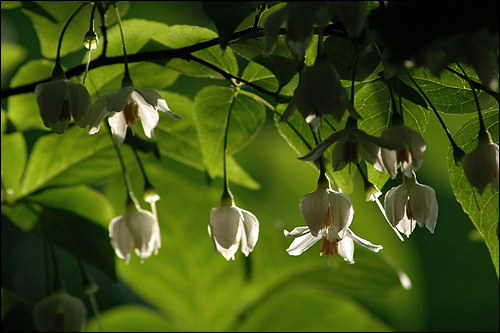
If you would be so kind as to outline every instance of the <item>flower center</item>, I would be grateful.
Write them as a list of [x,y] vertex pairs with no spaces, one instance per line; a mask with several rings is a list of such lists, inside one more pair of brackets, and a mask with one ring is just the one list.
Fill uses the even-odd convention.
[[325,255],[329,257],[337,253],[338,253],[338,241],[336,238],[334,241],[330,242],[326,236],[324,236],[323,235],[320,255]]
[[123,110],[123,114],[127,125],[134,125],[137,123],[138,115],[138,105],[135,103],[131,102],[127,104]]
[[357,141],[348,141],[344,143],[343,150],[343,160],[346,164],[349,163],[349,174],[350,172],[350,163],[357,163],[358,161],[358,157],[359,145]]
[[410,203],[410,201],[411,200],[407,199],[406,208],[406,215],[409,220],[415,220],[414,215],[413,215]]
[[69,121],[71,117],[68,98],[67,100],[66,98],[63,103],[63,107],[59,116],[58,120],[61,121]]
[[329,205],[328,209],[326,217],[325,216],[324,228],[328,228],[333,226],[332,219],[331,208]]
[[397,158],[397,162],[401,164],[404,162],[408,163],[409,162],[410,152],[409,147],[407,144],[403,149],[399,150],[396,152]]

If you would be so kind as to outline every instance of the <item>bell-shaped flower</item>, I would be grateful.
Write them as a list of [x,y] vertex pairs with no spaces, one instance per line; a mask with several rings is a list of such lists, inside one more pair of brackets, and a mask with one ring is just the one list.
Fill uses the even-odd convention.
[[111,242],[117,256],[125,261],[125,265],[129,263],[131,255],[131,250],[135,249],[136,254],[140,257],[141,261],[150,257],[153,252],[157,254],[158,250],[161,246],[161,239],[158,221],[155,215],[148,211],[137,208],[134,204],[130,204],[127,212],[123,215],[116,217],[110,222],[109,229],[109,234]]
[[386,216],[392,226],[397,228],[401,232],[409,237],[417,224],[421,227],[425,227],[433,234],[437,222],[438,210],[438,205],[436,195],[434,189],[429,186],[417,183],[415,174],[410,178],[403,176],[403,184],[392,188],[385,194],[384,205]]
[[35,89],[35,95],[41,117],[45,126],[60,134],[66,130],[72,116],[78,126],[84,128],[88,125],[84,122],[91,108],[91,98],[86,88],[82,84],[73,82],[64,78],[64,73],[61,79],[54,79],[50,82],[38,84]]
[[332,1],[328,2],[331,13],[331,17],[335,20],[339,20],[342,24],[349,38],[353,38],[359,36],[365,24],[366,18],[368,14],[367,6],[366,2],[362,1]]
[[238,248],[241,241],[241,250],[247,257],[252,251],[258,239],[259,231],[259,221],[251,212],[244,210],[234,205],[232,199],[221,199],[221,206],[213,208],[210,212],[210,222],[208,228],[208,232],[212,239],[217,254],[221,253],[227,260],[234,259],[234,255]]
[[480,138],[478,146],[473,150],[464,156],[462,160],[462,166],[467,179],[471,186],[476,188],[481,196],[489,182],[494,190],[499,190],[499,146],[492,142],[489,133],[485,132],[484,138]]
[[401,144],[404,148],[400,149],[392,149],[382,148],[381,152],[384,166],[387,171],[393,180],[397,175],[397,164],[401,165],[402,172],[406,177],[411,178],[413,173],[420,169],[423,161],[423,155],[426,149],[426,144],[421,134],[414,130],[403,124],[398,124],[386,130],[382,133],[381,137],[389,142],[393,142]]
[[313,235],[308,227],[297,227],[290,232],[284,230],[285,237],[294,238],[292,243],[287,250],[290,255],[297,256],[301,254],[321,239],[322,242],[320,254],[328,256],[328,262],[331,255],[338,254],[344,258],[344,260],[350,263],[354,263],[354,242],[374,252],[380,251],[383,247],[380,245],[375,245],[368,241],[357,236],[348,227],[345,231],[344,238],[340,238],[338,234],[332,227],[320,230],[317,236]]
[[346,231],[352,221],[354,212],[350,198],[346,194],[330,189],[327,183],[319,181],[317,190],[304,195],[300,200],[299,207],[303,218],[310,230],[313,236],[317,236],[322,229],[330,229],[338,234],[340,238],[343,238]]
[[316,130],[325,115],[329,114],[337,121],[341,120],[346,110],[348,110],[352,118],[361,119],[361,117],[354,108],[351,102],[348,98],[346,90],[341,84],[339,75],[334,67],[325,60],[318,59],[313,66],[307,67],[304,73],[302,82],[296,89],[294,93],[294,99],[298,109],[308,124],[310,124]]
[[320,157],[328,147],[335,143],[335,145],[332,150],[332,166],[334,171],[342,170],[347,164],[359,162],[359,156],[367,162],[373,165],[375,169],[382,172],[386,172],[383,162],[381,148],[396,149],[402,149],[401,143],[397,142],[390,142],[383,138],[370,135],[362,130],[358,129],[356,120],[350,117],[347,121],[345,128],[334,133],[320,143],[312,150],[304,156],[299,158],[299,160],[309,161],[313,161]]
[[100,123],[109,115],[108,121],[113,135],[114,140],[117,146],[121,145],[125,139],[127,128],[129,126],[134,134],[134,127],[140,117],[146,137],[155,139],[154,131],[159,121],[159,116],[158,111],[164,112],[174,119],[182,119],[181,116],[171,111],[162,96],[157,92],[151,89],[138,89],[134,87],[130,80],[125,80],[121,90],[109,93],[101,97],[92,105],[91,114],[89,122],[90,126],[89,134],[93,134],[99,131]]
[[327,2],[292,1],[287,3],[285,7],[271,14],[264,22],[264,31],[266,39],[266,53],[269,54],[273,53],[275,43],[278,37],[280,28],[285,25],[287,32],[286,42],[294,57],[299,61],[303,61],[305,53],[311,42],[314,30],[315,23],[322,28],[328,23],[328,17]]
[[81,299],[70,295],[63,290],[54,293],[36,303],[33,309],[33,317],[36,328],[41,332],[79,332],[83,330],[86,324],[87,312],[85,305]]

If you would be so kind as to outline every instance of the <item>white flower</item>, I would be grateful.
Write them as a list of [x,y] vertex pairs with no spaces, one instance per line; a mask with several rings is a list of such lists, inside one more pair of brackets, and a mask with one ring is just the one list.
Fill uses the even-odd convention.
[[208,227],[208,231],[213,241],[216,252],[221,254],[228,260],[233,259],[241,240],[241,250],[247,257],[252,251],[258,239],[259,231],[259,221],[252,213],[238,207],[233,204],[229,204],[222,202],[220,207],[213,208],[210,213],[210,222]]
[[279,30],[285,23],[287,30],[287,44],[293,55],[298,61],[303,61],[305,53],[312,39],[314,25],[316,24],[323,28],[326,25],[328,18],[327,2],[292,1],[287,3],[285,7],[280,10],[273,13],[264,21],[264,31],[266,38],[266,44],[267,54],[271,54],[274,49],[274,46],[279,34]]
[[82,300],[76,297],[70,295],[64,291],[59,291],[41,300],[34,305],[33,312],[33,317],[35,325],[40,332],[78,332],[83,330],[86,322],[87,314],[86,308]]
[[481,142],[475,149],[464,156],[462,162],[463,169],[469,183],[478,190],[479,194],[482,195],[488,183],[491,183],[492,187],[498,191],[499,189],[499,146],[490,140],[490,142]]
[[161,241],[159,225],[155,215],[146,210],[138,209],[131,204],[127,213],[121,216],[116,217],[110,222],[109,229],[109,234],[111,239],[111,243],[117,256],[124,260],[128,265],[131,255],[130,253],[133,247],[137,255],[141,258],[141,263],[145,259],[149,258],[153,252],[157,254],[158,250],[161,246]]
[[174,119],[182,119],[180,115],[176,114],[170,110],[166,102],[157,91],[149,89],[138,89],[132,86],[125,86],[121,90],[106,94],[98,99],[92,106],[89,134],[93,134],[99,131],[100,123],[109,115],[108,121],[111,127],[113,137],[117,146],[121,145],[125,139],[127,127],[130,126],[134,134],[134,127],[140,116],[146,137],[154,139],[154,130],[158,124],[159,118],[158,111],[165,112]]
[[312,67],[306,67],[304,74],[302,83],[296,89],[294,93],[294,99],[297,107],[307,123],[311,125],[316,130],[322,120],[324,115],[330,114],[336,121],[340,121],[342,118],[346,109],[348,110],[353,118],[361,119],[361,117],[354,108],[351,102],[348,98],[346,90],[341,84],[339,75],[334,67],[326,61],[318,60]]
[[354,163],[358,163],[360,154],[362,159],[371,164],[379,171],[386,172],[383,162],[381,148],[396,149],[402,149],[401,143],[397,142],[390,142],[383,138],[370,135],[363,131],[357,128],[357,124],[355,119],[349,117],[344,129],[337,131],[324,140],[306,155],[298,159],[300,160],[313,161],[320,157],[329,146],[336,143],[332,150],[332,166],[334,171],[341,171],[347,164]]
[[430,232],[433,233],[437,222],[438,210],[438,206],[435,191],[429,186],[418,183],[414,174],[412,178],[403,177],[403,184],[392,188],[386,193],[384,201],[384,206],[387,218],[393,227],[397,227],[398,230],[409,237],[417,223],[421,228],[425,225]]
[[338,234],[340,238],[343,238],[346,231],[352,221],[354,212],[350,198],[346,194],[334,191],[321,183],[318,183],[318,189],[303,196],[300,201],[299,207],[303,218],[310,230],[313,236],[317,236],[321,230],[330,228]]
[[382,133],[381,137],[389,142],[395,142],[400,143],[403,147],[402,149],[394,150],[382,148],[382,154],[383,164],[393,180],[397,174],[397,164],[401,164],[402,171],[406,177],[411,178],[413,172],[416,172],[422,164],[423,160],[423,155],[426,149],[426,144],[421,134],[405,125],[402,124],[391,127]]
[[49,82],[39,84],[35,89],[35,95],[41,117],[45,126],[60,134],[64,132],[68,126],[70,120],[72,115],[78,126],[83,128],[87,126],[85,119],[91,107],[91,98],[86,88],[82,84],[76,83],[66,79],[55,79]]
[[321,239],[322,242],[320,255],[324,255],[328,256],[328,261],[331,255],[337,254],[341,255],[348,263],[354,263],[353,255],[354,253],[354,242],[355,242],[372,251],[377,252],[383,248],[381,245],[375,245],[370,242],[355,235],[350,229],[346,228],[345,236],[341,239],[339,238],[337,233],[332,227],[321,230],[317,236],[312,235],[309,227],[297,227],[290,232],[284,230],[285,237],[291,238],[295,238],[294,240],[287,250],[290,255],[297,256],[301,254],[308,249],[314,244]]

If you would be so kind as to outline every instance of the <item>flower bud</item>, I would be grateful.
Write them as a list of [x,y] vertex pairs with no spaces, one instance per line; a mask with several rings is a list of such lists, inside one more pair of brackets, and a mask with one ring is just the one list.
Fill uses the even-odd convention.
[[75,332],[82,331],[86,322],[87,313],[86,308],[82,300],[76,297],[71,296],[66,291],[62,291],[53,294],[48,297],[43,299],[36,303],[33,309],[33,316],[35,324],[38,330],[42,332]]
[[83,43],[85,47],[89,50],[93,50],[97,49],[99,45],[99,41],[98,36],[94,31],[90,30],[86,33],[86,34],[82,43]]

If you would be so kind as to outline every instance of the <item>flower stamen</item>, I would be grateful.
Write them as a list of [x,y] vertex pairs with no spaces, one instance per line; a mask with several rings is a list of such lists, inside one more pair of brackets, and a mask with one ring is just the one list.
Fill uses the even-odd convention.
[[138,104],[131,102],[127,104],[123,110],[123,114],[127,125],[134,125],[137,123],[138,115]]

